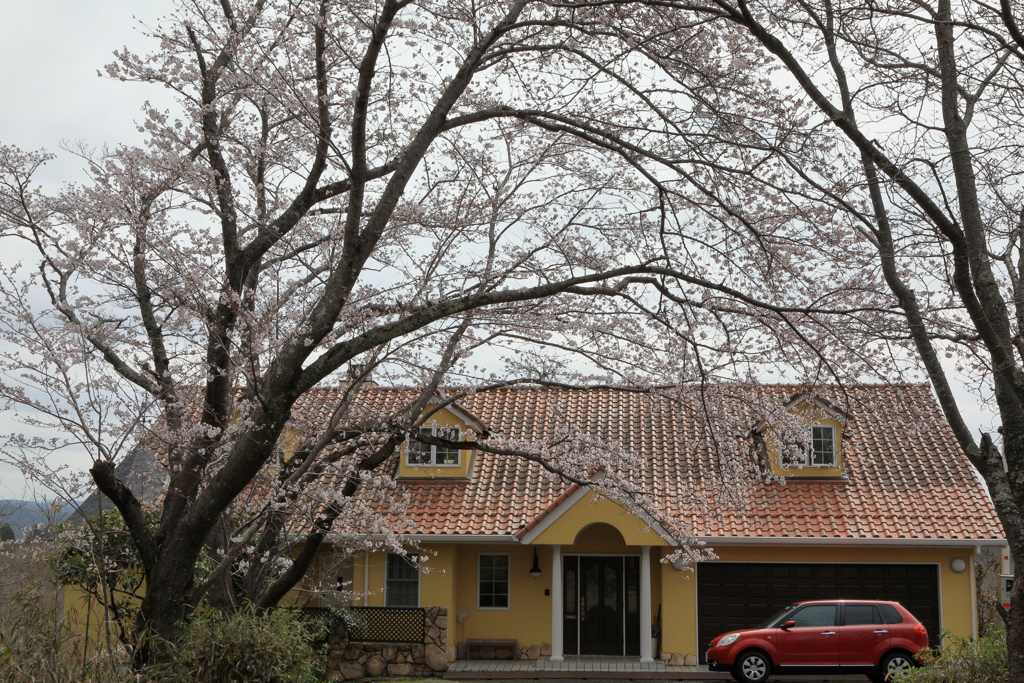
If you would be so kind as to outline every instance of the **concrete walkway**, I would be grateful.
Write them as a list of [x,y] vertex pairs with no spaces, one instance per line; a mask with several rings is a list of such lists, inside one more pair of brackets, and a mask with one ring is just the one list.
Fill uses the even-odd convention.
[[[708,674],[707,667],[703,665],[687,666],[670,666],[659,660],[647,663],[641,663],[637,657],[566,656],[561,662],[551,661],[550,656],[542,656],[536,660],[457,660],[449,665],[444,678],[468,678],[465,674],[476,676],[486,673],[488,678],[499,676],[511,678],[527,677],[521,674],[530,674],[531,678],[555,677],[549,674],[598,674],[598,676],[571,676],[581,678],[605,677],[610,678],[650,678],[639,674],[668,674],[656,677],[679,680],[697,674]],[[624,676],[616,674],[629,674]]]
[[[536,660],[458,660],[450,664],[444,675],[444,679],[455,680],[575,679],[580,680],[665,680],[686,681],[733,680],[728,673],[710,672],[705,665],[683,666],[671,666],[660,660],[642,664],[637,657],[566,656],[562,662],[552,662],[548,656],[542,656]],[[819,676],[821,675],[772,677],[770,681],[781,683],[785,681],[842,681],[859,682],[868,681],[864,675]]]

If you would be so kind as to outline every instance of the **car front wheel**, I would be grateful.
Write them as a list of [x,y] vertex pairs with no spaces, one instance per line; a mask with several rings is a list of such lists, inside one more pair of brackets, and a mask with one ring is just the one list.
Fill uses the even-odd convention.
[[742,683],[762,683],[771,675],[771,664],[767,655],[759,651],[753,650],[743,653],[736,659],[733,670],[733,677]]
[[879,673],[882,680],[887,682],[897,680],[904,673],[908,672],[915,664],[911,656],[904,652],[890,652],[881,660],[879,667]]

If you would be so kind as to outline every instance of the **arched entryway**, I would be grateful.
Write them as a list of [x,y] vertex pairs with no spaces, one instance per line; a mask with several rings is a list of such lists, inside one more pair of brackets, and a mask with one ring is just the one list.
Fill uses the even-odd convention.
[[580,530],[571,546],[554,546],[554,575],[562,580],[553,592],[554,603],[552,613],[554,637],[552,660],[564,655],[578,655],[640,656],[647,661],[651,660],[650,633],[643,643],[641,624],[650,624],[651,593],[650,588],[650,546],[628,546],[619,530],[607,523],[593,523]]
[[[652,662],[651,614],[652,600],[651,546],[672,546],[675,542],[664,529],[641,513],[635,513],[613,500],[600,497],[586,487],[580,487],[516,534],[523,543],[548,545],[552,550],[552,601],[551,605],[552,661],[561,661],[565,652],[565,605],[563,555],[596,556],[612,557],[616,555],[639,557],[639,636],[640,662]],[[626,630],[623,626],[623,648],[620,656],[626,653]],[[625,600],[626,585],[623,578],[622,595]],[[569,600],[575,599],[575,594],[569,594]],[[622,574],[628,573],[623,563]],[[603,567],[599,573],[606,575]]]
[[[621,533],[609,524],[597,523],[584,528],[578,535],[574,546],[565,549],[563,556],[564,654],[640,656],[640,554],[627,547]],[[598,552],[584,552],[589,549]]]

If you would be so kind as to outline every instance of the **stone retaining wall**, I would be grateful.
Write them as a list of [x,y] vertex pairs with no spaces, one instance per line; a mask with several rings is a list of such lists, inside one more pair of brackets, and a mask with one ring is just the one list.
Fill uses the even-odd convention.
[[424,643],[384,643],[350,642],[345,632],[330,636],[330,648],[327,667],[329,680],[348,680],[371,676],[412,676],[423,677],[444,671],[455,654],[448,648],[448,607],[425,607]]

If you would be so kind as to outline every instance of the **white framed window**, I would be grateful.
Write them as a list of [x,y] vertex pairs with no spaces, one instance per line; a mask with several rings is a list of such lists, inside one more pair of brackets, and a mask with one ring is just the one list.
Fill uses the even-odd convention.
[[506,553],[479,553],[478,558],[478,609],[487,610],[505,610],[510,609],[510,555]]
[[809,455],[811,460],[810,465],[834,467],[836,463],[835,452],[835,429],[833,426],[821,425],[815,425],[811,427],[811,447]]
[[[411,436],[407,439],[407,465],[411,466],[424,465],[447,467],[457,467],[460,463],[460,449],[433,445],[424,443]],[[419,433],[450,441],[461,441],[461,429],[457,426],[448,426],[434,425],[421,427]]]
[[785,443],[782,450],[782,459],[784,464],[800,466],[836,467],[835,427],[828,425],[813,425],[809,427],[808,443]]
[[386,558],[385,607],[419,607],[419,585],[420,573],[417,567],[407,558],[417,558],[416,554],[403,555],[396,553],[387,553]]

